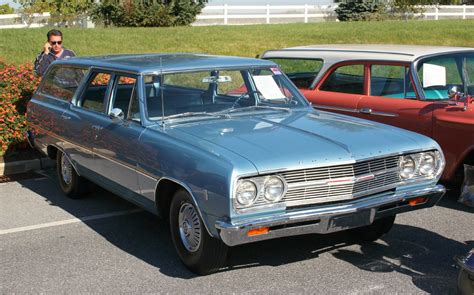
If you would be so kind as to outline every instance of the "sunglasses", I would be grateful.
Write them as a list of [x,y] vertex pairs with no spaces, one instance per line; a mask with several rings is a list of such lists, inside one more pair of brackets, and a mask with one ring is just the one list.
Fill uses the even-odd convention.
[[50,41],[49,43],[52,45],[61,45],[62,43],[62,41]]

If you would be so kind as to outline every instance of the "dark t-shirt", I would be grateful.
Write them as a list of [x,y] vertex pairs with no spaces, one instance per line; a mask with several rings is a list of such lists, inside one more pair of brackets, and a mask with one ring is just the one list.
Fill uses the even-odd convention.
[[34,68],[35,72],[38,76],[42,76],[52,62],[58,59],[73,57],[75,56],[75,53],[71,50],[64,48],[63,47],[63,52],[60,57],[58,57],[52,53],[46,54],[45,55],[42,51],[35,60],[34,64]]

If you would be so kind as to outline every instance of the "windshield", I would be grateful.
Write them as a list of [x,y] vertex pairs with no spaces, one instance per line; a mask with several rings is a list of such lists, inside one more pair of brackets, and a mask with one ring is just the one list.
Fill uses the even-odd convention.
[[417,72],[419,80],[423,88],[425,99],[430,100],[441,100],[448,99],[448,90],[454,86],[457,86],[460,91],[470,94],[474,94],[474,53],[460,53],[458,54],[453,54],[441,55],[421,60],[417,65]]
[[147,115],[150,120],[173,119],[188,117],[210,117],[234,113],[239,115],[245,111],[254,111],[284,110],[308,106],[307,102],[289,80],[282,74],[278,68],[256,69],[239,70],[233,69],[225,70],[213,70],[190,72],[172,73],[160,75],[151,75],[145,76],[145,87],[147,111]]

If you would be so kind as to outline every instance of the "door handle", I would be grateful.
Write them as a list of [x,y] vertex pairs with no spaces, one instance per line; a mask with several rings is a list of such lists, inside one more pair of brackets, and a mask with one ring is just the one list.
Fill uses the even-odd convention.
[[69,120],[72,118],[69,116],[67,116],[63,114],[62,113],[61,118],[65,120]]
[[97,131],[99,131],[103,129],[103,127],[98,125],[92,125],[91,128]]
[[358,111],[361,113],[366,114],[370,114],[372,113],[372,109],[368,108],[363,108]]

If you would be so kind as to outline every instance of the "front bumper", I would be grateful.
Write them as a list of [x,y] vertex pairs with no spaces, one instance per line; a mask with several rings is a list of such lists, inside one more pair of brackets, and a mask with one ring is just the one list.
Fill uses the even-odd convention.
[[[442,197],[446,190],[442,185],[433,185],[432,187],[399,193],[393,192],[337,204],[321,206],[314,208],[294,210],[287,210],[286,212],[260,218],[256,217],[232,223],[227,221],[218,220],[216,224],[219,234],[224,243],[231,246],[276,238],[290,236],[308,234],[325,234],[373,224],[374,220],[391,215],[434,206]],[[266,234],[248,236],[249,230],[256,229],[268,226],[269,230]],[[423,197],[427,200],[417,205],[410,205],[409,200]]]

